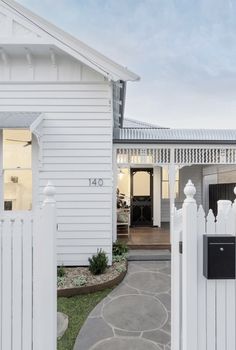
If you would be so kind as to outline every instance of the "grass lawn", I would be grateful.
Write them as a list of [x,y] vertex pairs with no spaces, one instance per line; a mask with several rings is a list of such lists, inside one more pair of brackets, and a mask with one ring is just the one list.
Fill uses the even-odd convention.
[[69,298],[62,297],[58,298],[58,311],[62,312],[68,315],[69,319],[69,326],[66,332],[62,338],[58,341],[57,346],[57,350],[72,350],[77,336],[82,326],[89,314],[98,303],[111,292],[112,289],[107,289],[102,291],[85,295],[81,295]]

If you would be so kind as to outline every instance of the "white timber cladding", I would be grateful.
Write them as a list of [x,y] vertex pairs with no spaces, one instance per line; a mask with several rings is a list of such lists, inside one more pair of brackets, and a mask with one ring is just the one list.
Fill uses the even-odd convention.
[[[41,141],[42,162],[39,170],[38,181],[38,191],[40,203],[43,198],[42,191],[48,180],[52,181],[56,187],[57,213],[58,230],[57,235],[57,250],[58,264],[71,265],[87,265],[88,257],[95,253],[100,248],[106,251],[111,262],[112,226],[112,96],[111,83],[95,81],[90,83],[82,81],[77,83],[22,83],[16,84],[6,83],[0,84],[0,100],[3,93],[8,102],[4,106],[5,111],[35,111],[44,113]],[[89,179],[102,179],[102,186],[91,186]],[[0,108],[4,108],[1,103]]]
[[[36,133],[38,146],[34,137],[33,142],[34,206],[38,201],[42,202],[42,190],[49,179],[56,185],[56,197],[58,210],[57,223],[57,250],[58,264],[71,265],[87,265],[89,257],[100,249],[106,250],[111,264],[112,238],[112,163],[113,119],[119,120],[123,107],[120,101],[123,97],[125,82],[140,79],[137,75],[109,59],[72,36],[46,21],[12,0],[0,0],[0,112],[18,114],[19,119],[25,113],[42,113],[44,119]],[[125,81],[122,86],[119,81]]]

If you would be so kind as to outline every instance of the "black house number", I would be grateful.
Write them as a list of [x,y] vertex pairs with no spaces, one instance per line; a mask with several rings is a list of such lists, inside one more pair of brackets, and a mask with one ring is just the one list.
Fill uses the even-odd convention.
[[102,178],[90,178],[89,181],[89,186],[92,187],[102,187],[104,184],[104,182]]

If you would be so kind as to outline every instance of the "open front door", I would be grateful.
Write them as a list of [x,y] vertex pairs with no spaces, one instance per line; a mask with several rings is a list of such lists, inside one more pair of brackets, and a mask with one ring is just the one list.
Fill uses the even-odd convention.
[[131,226],[153,226],[153,169],[143,169],[131,169]]

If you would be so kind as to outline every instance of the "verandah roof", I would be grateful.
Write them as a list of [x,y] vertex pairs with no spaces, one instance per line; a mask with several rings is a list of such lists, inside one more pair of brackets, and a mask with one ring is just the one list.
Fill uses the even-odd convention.
[[151,143],[155,144],[164,143],[168,144],[172,143],[179,144],[183,143],[184,144],[198,143],[209,144],[231,144],[236,143],[236,129],[171,129],[149,128],[125,128],[121,129],[115,128],[114,131],[114,143],[127,143],[138,144]]
[[5,112],[0,112],[0,129],[7,128],[23,128],[27,129],[30,128],[33,123],[39,118],[42,113],[32,112]]

